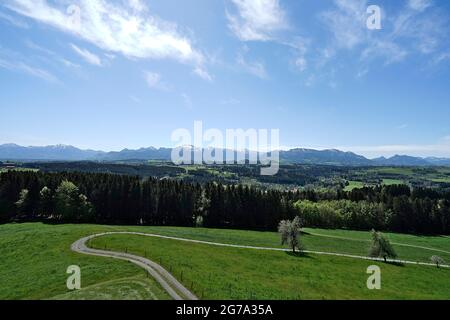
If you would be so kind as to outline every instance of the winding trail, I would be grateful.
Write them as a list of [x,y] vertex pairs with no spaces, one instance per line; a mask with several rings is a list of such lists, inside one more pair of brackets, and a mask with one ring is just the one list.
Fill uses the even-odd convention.
[[[73,243],[71,247],[72,251],[83,254],[120,259],[131,262],[145,269],[162,287],[174,300],[199,300],[196,296],[179,282],[178,280],[160,265],[146,258],[126,253],[107,251],[89,248],[86,244],[91,239],[104,236],[113,235],[133,235],[142,236],[179,241],[209,245],[215,246],[246,249],[272,251],[290,252],[291,249],[252,246],[229,244],[190,239],[166,236],[155,234],[135,232],[108,232],[93,235],[80,239]],[[379,261],[384,262],[385,259],[338,253],[315,251],[304,250],[303,253],[343,257],[362,260]],[[394,259],[387,259],[388,263],[395,263],[428,266],[437,266],[432,263],[419,262]],[[450,268],[450,265],[439,265],[443,268]]]
[[[141,267],[147,271],[162,287],[174,300],[197,300],[199,299],[166,270],[158,264],[146,258],[126,253],[107,251],[89,248],[85,243],[92,239],[103,236],[115,234],[128,234],[123,232],[117,233],[112,232],[110,233],[105,233],[92,235],[78,240],[71,246],[72,251],[84,254],[97,256],[114,258],[131,262]],[[127,233],[131,235],[135,233]]]

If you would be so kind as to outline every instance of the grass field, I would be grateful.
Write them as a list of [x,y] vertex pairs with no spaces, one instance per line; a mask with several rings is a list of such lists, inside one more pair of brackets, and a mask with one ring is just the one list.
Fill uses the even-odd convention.
[[[165,267],[200,297],[214,299],[432,299],[450,299],[450,270],[423,266],[397,266],[381,263],[383,287],[381,291],[369,291],[366,287],[366,268],[374,262],[340,257],[322,256],[311,254],[307,256],[294,256],[288,253],[219,247],[177,241],[127,235],[112,235],[91,240],[91,245],[112,250],[131,252],[151,258]],[[0,278],[2,282],[0,290],[0,299],[168,299],[167,294],[140,268],[130,263],[106,258],[85,256],[70,251],[70,244],[83,236],[108,231],[136,231],[218,242],[261,246],[280,247],[278,235],[272,232],[262,232],[164,227],[126,227],[83,225],[48,225],[36,223],[32,224],[12,224],[0,226]],[[371,235],[367,232],[307,229],[303,239],[308,250],[315,250],[366,255]],[[419,237],[406,235],[388,234],[392,241],[449,251],[450,237]],[[74,264],[80,266],[82,271],[82,291],[68,292],[65,285],[67,279],[66,268]],[[400,258],[427,261],[435,252],[425,249],[395,246]],[[441,252],[437,253],[449,262],[450,255]]]
[[419,167],[374,167],[376,168],[358,169],[352,172],[349,183],[350,183],[346,190],[350,191],[354,188],[358,188],[363,186],[357,184],[364,184],[365,180],[367,185],[375,185],[374,180],[380,181],[385,185],[402,184],[421,183],[426,185],[435,184],[450,183],[450,168],[446,167],[429,167],[425,168]]
[[359,181],[349,181],[349,185],[344,188],[344,191],[353,191],[351,190],[356,189],[363,188],[364,187],[364,183]]
[[[365,183],[361,181],[356,181],[352,180],[347,182],[350,183],[343,190],[348,192],[353,190],[362,188],[366,186],[374,186],[374,184],[366,183]],[[398,185],[405,184],[405,180],[397,179],[387,179],[387,178],[382,180],[382,184],[385,185]],[[444,182],[442,181],[434,181],[437,182]]]

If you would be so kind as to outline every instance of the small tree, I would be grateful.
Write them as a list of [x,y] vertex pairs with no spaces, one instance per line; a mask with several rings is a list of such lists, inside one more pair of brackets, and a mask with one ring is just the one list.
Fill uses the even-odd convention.
[[194,204],[194,223],[196,227],[203,227],[204,219],[207,216],[211,201],[210,200],[207,196],[205,191],[203,190],[198,198]]
[[27,214],[30,206],[29,195],[29,190],[25,189],[21,190],[19,198],[19,199],[15,204],[17,207],[19,213],[22,214]]
[[68,221],[88,221],[92,218],[93,212],[93,208],[91,204],[88,200],[86,196],[80,193],[78,187],[71,182],[64,180],[59,186],[56,191],[56,210],[58,215],[60,215],[63,220]]
[[54,198],[52,190],[45,186],[40,192],[40,213],[44,216],[50,216],[53,214],[54,210]]
[[370,248],[369,255],[371,257],[383,258],[386,263],[388,257],[393,259],[397,258],[397,255],[394,249],[387,238],[381,233],[377,232],[374,230],[372,230],[372,237],[373,241],[372,243],[372,247]]
[[290,248],[292,248],[294,254],[297,247],[301,251],[303,248],[300,241],[300,236],[301,222],[299,217],[297,216],[292,221],[286,220],[281,221],[279,225],[278,230],[281,236],[281,241],[282,245],[288,244]]
[[442,257],[437,256],[433,255],[435,256],[432,256],[430,260],[432,261],[432,263],[436,264],[437,268],[441,267],[439,266],[445,263],[444,259],[440,258]]

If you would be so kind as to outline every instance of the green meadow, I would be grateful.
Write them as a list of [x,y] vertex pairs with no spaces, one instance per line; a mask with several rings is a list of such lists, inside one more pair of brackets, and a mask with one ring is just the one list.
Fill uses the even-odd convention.
[[[289,252],[267,251],[224,247],[132,235],[110,235],[90,240],[90,246],[108,250],[128,252],[147,257],[161,264],[199,297],[205,299],[450,299],[450,269],[427,266],[405,265],[401,266],[376,262],[382,270],[382,290],[367,290],[367,267],[375,262],[334,256],[326,256],[314,254],[294,255]],[[169,298],[159,285],[140,268],[128,262],[107,258],[88,256],[75,253],[70,250],[70,245],[83,236],[110,231],[135,231],[215,242],[256,246],[281,247],[278,233],[235,230],[165,227],[131,227],[88,225],[50,225],[38,223],[0,225],[0,276],[1,282],[0,299],[165,299]],[[366,255],[370,244],[370,233],[354,231],[305,229],[301,238],[307,250]],[[450,262],[450,237],[421,237],[398,234],[387,234],[392,241],[400,259],[427,262],[435,253]],[[70,293],[66,287],[66,268],[71,265],[80,265],[82,274],[82,290]]]

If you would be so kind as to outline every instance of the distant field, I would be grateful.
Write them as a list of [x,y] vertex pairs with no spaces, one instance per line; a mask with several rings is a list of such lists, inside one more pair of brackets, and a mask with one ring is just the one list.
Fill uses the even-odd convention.
[[17,167],[15,168],[0,168],[0,173],[10,171],[31,171],[35,172],[39,171],[38,169],[26,168]]
[[383,184],[386,185],[398,185],[406,183],[403,181],[405,180],[395,179],[383,179]]
[[[383,290],[376,292],[366,290],[365,283],[367,276],[364,270],[373,262],[340,257],[320,256],[312,254],[300,257],[283,252],[263,252],[245,249],[227,248],[160,239],[125,235],[114,235],[93,240],[90,245],[115,250],[132,252],[150,257],[167,268],[179,279],[183,271],[183,283],[201,297],[227,299],[364,299],[450,299],[450,270],[439,269],[432,267],[407,265],[402,267],[380,263],[383,272]],[[271,232],[264,232],[166,227],[126,227],[87,225],[48,225],[36,223],[32,224],[12,224],[0,226],[0,276],[2,283],[0,290],[0,299],[168,299],[167,294],[141,269],[129,263],[106,258],[85,256],[70,251],[70,244],[83,236],[108,231],[135,231],[217,242],[259,246],[280,247],[278,234]],[[332,230],[304,229],[303,241],[308,250],[312,250],[366,255],[371,235],[367,232]],[[406,235],[388,234],[392,241],[444,250],[450,248],[450,237],[418,237]],[[65,286],[67,267],[72,264],[81,265],[83,290],[69,293]],[[429,250],[400,246],[395,246],[400,258],[427,261],[435,252]],[[443,253],[438,254],[450,262],[450,255]]]
[[359,169],[351,172],[351,179],[359,181],[366,181],[380,180],[381,178],[382,183],[386,185],[398,184],[421,183],[450,183],[450,168],[444,167],[432,167],[428,168],[416,167],[379,167],[375,168],[368,168],[363,170]]
[[349,185],[344,188],[344,191],[351,191],[355,189],[362,188],[364,187],[364,183],[359,181],[349,181]]

